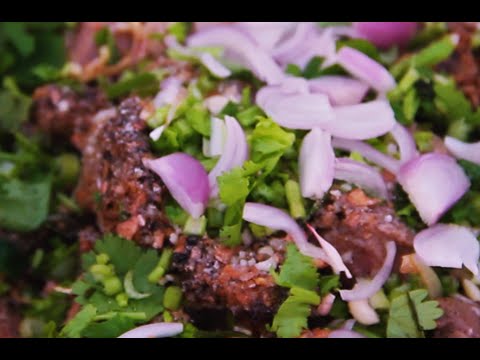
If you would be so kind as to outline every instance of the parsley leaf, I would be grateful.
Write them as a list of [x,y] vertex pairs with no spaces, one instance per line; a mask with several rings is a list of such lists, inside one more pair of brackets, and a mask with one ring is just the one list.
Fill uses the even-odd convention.
[[92,305],[87,305],[75,315],[75,317],[70,320],[62,330],[59,335],[61,336],[73,338],[80,338],[82,332],[90,323],[95,317],[97,312],[96,308]]
[[282,266],[279,274],[274,273],[273,275],[277,284],[281,286],[290,288],[297,287],[309,290],[313,290],[317,287],[319,280],[319,276],[316,268],[311,258],[300,253],[300,252],[294,244],[288,244],[287,247],[286,259]]
[[414,307],[420,327],[424,330],[431,330],[436,328],[436,324],[435,320],[439,318],[443,315],[443,310],[438,307],[438,301],[424,301],[428,295],[428,291],[424,289],[417,289],[409,292],[409,296],[414,306]]
[[118,314],[113,317],[103,322],[98,322],[100,323],[93,322],[88,325],[83,332],[82,335],[88,338],[116,338],[122,334],[135,327],[136,321],[127,317]]
[[291,289],[289,297],[283,302],[274,318],[271,328],[271,330],[276,332],[278,337],[285,338],[298,337],[301,333],[302,329],[307,328],[307,320],[311,310],[311,305],[318,305],[320,302],[320,298],[316,293],[312,291],[294,287]]

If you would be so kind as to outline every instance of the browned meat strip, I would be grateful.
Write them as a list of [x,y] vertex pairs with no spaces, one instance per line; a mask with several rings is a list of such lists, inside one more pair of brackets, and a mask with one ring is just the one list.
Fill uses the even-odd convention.
[[385,243],[389,241],[396,241],[398,254],[405,254],[412,246],[413,232],[396,217],[393,207],[389,203],[385,203],[378,199],[370,198],[360,189],[356,189],[348,193],[337,193],[338,196],[331,196],[330,202],[320,209],[314,218],[313,223],[318,232],[340,252],[347,266],[355,276],[362,277],[374,275],[382,265],[386,254]]
[[6,299],[0,299],[0,338],[15,338],[19,337],[18,329],[21,320],[20,316],[9,304]]
[[480,105],[480,58],[473,53],[472,46],[472,38],[476,30],[475,24],[460,22],[449,23],[449,29],[460,36],[459,42],[455,51],[451,58],[444,62],[438,65],[438,69],[443,70],[453,75],[457,83],[460,88],[470,100],[472,104],[476,107]]
[[160,179],[143,166],[142,159],[150,157],[148,137],[144,132],[147,124],[139,117],[143,106],[139,98],[129,98],[121,103],[118,109],[117,115],[110,119],[105,118],[103,122],[96,124],[96,128],[88,139],[88,143],[83,152],[83,165],[80,180],[75,193],[78,204],[96,213],[99,227],[104,232],[114,232],[128,239],[133,239],[138,242],[160,248],[163,244],[164,238],[172,231],[161,205],[166,193],[166,189]]
[[57,141],[59,137],[72,142],[78,149],[82,149],[90,132],[94,115],[101,109],[108,107],[109,104],[105,96],[101,91],[89,87],[84,94],[80,95],[76,93],[69,88],[55,85],[46,85],[35,90],[33,97],[34,101],[33,112],[33,119],[44,133],[48,134]]
[[480,305],[462,296],[458,295],[454,297],[444,298],[438,300],[441,308],[444,310],[444,314],[437,322],[437,327],[434,333],[434,337],[441,338],[480,338]]
[[[182,237],[177,244],[173,262],[173,269],[178,271],[185,294],[187,307],[194,309],[207,309],[216,310],[229,309],[238,318],[249,321],[243,321],[245,326],[251,327],[252,323],[264,323],[269,322],[286,295],[285,290],[276,285],[273,278],[268,272],[259,270],[255,267],[254,262],[266,260],[259,250],[263,244],[257,243],[250,248],[242,247],[231,248],[222,245],[210,239],[200,239],[196,237]],[[277,256],[282,256],[282,250],[276,252]]]

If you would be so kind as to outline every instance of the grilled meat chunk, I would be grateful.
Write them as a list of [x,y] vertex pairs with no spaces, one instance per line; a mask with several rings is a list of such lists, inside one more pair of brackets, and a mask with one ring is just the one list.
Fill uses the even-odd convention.
[[338,250],[351,272],[358,277],[371,277],[377,272],[383,263],[386,255],[385,243],[389,241],[395,241],[397,248],[397,259],[399,254],[405,254],[412,246],[414,233],[396,217],[392,204],[382,202],[382,200],[368,197],[361,189],[354,189],[348,193],[336,194],[339,196],[332,196],[329,203],[322,207],[314,217],[313,224],[319,233]]
[[434,337],[441,338],[480,338],[480,305],[460,295],[457,295],[453,297],[443,298],[438,300],[441,308],[444,310],[444,314],[437,322],[437,327],[434,332]]
[[96,213],[98,225],[103,232],[114,232],[128,239],[132,239],[140,243],[151,245],[158,248],[162,247],[164,239],[172,230],[162,206],[166,193],[166,189],[160,179],[143,166],[142,159],[152,157],[149,148],[148,137],[144,132],[146,124],[140,117],[142,106],[140,99],[135,97],[124,100],[118,108],[117,114],[112,118],[106,118],[101,122],[97,123],[83,151],[83,165],[80,180],[75,194],[78,204]]

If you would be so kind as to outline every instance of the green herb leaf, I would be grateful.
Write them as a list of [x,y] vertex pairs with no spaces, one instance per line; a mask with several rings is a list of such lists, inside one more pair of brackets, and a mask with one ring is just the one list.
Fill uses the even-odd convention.
[[60,333],[60,336],[63,336],[71,338],[80,338],[82,333],[93,320],[97,312],[96,308],[92,305],[87,305],[76,314],[74,318],[69,321]]

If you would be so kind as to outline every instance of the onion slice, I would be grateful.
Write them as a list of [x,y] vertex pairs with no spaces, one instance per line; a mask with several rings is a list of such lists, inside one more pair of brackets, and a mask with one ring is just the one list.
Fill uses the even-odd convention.
[[175,336],[183,332],[183,323],[172,323],[161,322],[163,323],[158,323],[143,325],[133,329],[119,336],[118,338],[162,338]]
[[335,179],[346,181],[372,193],[373,195],[381,198],[388,199],[388,192],[386,184],[380,173],[372,167],[360,162],[346,158],[337,158],[335,162]]
[[405,127],[398,123],[397,123],[391,131],[393,137],[397,143],[399,147],[400,153],[400,160],[402,164],[407,162],[418,156],[418,153],[415,141],[413,137],[410,133]]
[[148,159],[143,159],[144,166],[157,174],[162,179],[172,196],[184,210],[188,212],[193,218],[198,218],[203,214],[208,202],[209,186],[208,177],[206,172],[201,163],[190,155],[183,153],[174,153],[154,160]]
[[153,101],[154,106],[157,108],[167,105],[173,104],[176,100],[179,94],[182,87],[182,81],[175,77],[170,77],[166,79],[161,83],[161,89],[159,93],[155,97]]
[[350,312],[356,321],[357,320],[360,324],[367,325],[372,325],[381,321],[376,311],[370,305],[367,298],[362,300],[352,301],[348,302],[348,306]]
[[335,274],[340,274],[341,272],[345,272],[347,278],[352,278],[352,274],[342,260],[341,256],[335,248],[327,241],[320,236],[317,232],[311,225],[307,224],[308,229],[309,229],[316,239],[317,239],[328,258],[328,263],[332,268]]
[[280,83],[284,76],[283,72],[280,68],[268,54],[268,53],[258,46],[247,36],[238,29],[230,26],[217,26],[194,34],[187,39],[187,45],[191,47],[218,46],[224,47],[226,56],[238,61],[249,68],[260,80],[265,81],[269,84],[276,84]]
[[327,95],[330,101],[333,106],[342,106],[359,104],[365,96],[369,87],[364,83],[358,80],[349,78],[344,76],[336,76],[333,75],[329,76],[323,76],[319,78],[310,80],[308,82],[309,89],[313,93],[322,93]]
[[334,119],[334,112],[331,106],[327,95],[321,94],[295,93],[297,94],[285,94],[280,87],[267,87],[261,89],[257,94],[256,99],[257,105],[280,126],[291,129],[301,129],[308,130],[318,126],[323,126]]
[[447,136],[444,141],[445,145],[452,155],[453,155],[457,158],[466,160],[474,163],[480,166],[480,141],[475,143],[466,143],[456,139],[452,137]]
[[288,32],[296,27],[298,23],[292,22],[237,22],[235,26],[248,33],[255,41],[259,46],[267,51],[272,51]]
[[418,27],[417,22],[354,22],[353,27],[360,36],[370,41],[380,48],[387,48],[393,45],[406,45],[408,42],[414,35]]
[[429,153],[416,158],[403,165],[397,175],[397,180],[403,188],[418,211],[423,221],[428,225],[432,225],[468,191],[470,182],[463,170],[454,159],[447,155],[435,153]]
[[367,299],[374,295],[378,291],[379,291],[387,280],[392,270],[396,252],[396,247],[395,242],[391,241],[386,244],[386,257],[382,266],[375,276],[372,280],[365,280],[357,282],[353,289],[349,290],[339,290],[342,299],[345,301],[354,301]]
[[210,187],[210,196],[215,198],[218,194],[218,188],[217,177],[223,173],[241,165],[248,159],[248,147],[245,135],[241,127],[235,118],[229,116],[225,116],[225,124],[227,133],[225,143],[226,144],[221,156],[215,166],[208,175]]
[[331,143],[331,135],[318,128],[313,128],[304,138],[300,149],[299,162],[300,184],[302,197],[321,199],[325,192],[329,190],[333,182],[335,159],[335,155]]
[[291,236],[293,240],[302,254],[320,259],[327,262],[327,256],[323,250],[309,243],[306,235],[302,228],[298,225],[296,221],[283,211],[274,207],[258,203],[246,203],[243,210],[243,219],[248,222],[267,227],[271,229],[284,231]]
[[359,141],[344,139],[337,138],[333,138],[332,143],[333,147],[352,152],[354,151],[359,153],[365,158],[370,161],[387,170],[394,174],[396,174],[400,167],[399,161],[379,151],[370,145]]
[[393,110],[387,100],[375,100],[365,103],[354,105],[334,107],[334,120],[321,125],[326,130],[336,137],[355,140],[361,140],[368,139],[383,135],[392,130],[396,123]]
[[209,70],[211,74],[219,78],[226,78],[230,76],[231,75],[231,71],[222,64],[216,59],[213,56],[213,55],[207,52],[203,52],[199,57],[202,64]]
[[345,46],[340,49],[337,54],[337,62],[353,76],[363,81],[380,93],[385,93],[393,89],[396,85],[395,81],[391,74],[381,65],[363,53],[355,49]]
[[434,226],[422,231],[415,236],[414,243],[414,248],[417,255],[426,265],[453,268],[461,268],[464,264],[474,275],[478,275],[478,264],[480,253],[480,246],[475,236],[468,228],[451,224],[438,224]]
[[366,338],[365,336],[357,332],[350,330],[340,329],[332,331],[329,335],[328,338]]

